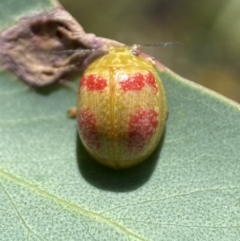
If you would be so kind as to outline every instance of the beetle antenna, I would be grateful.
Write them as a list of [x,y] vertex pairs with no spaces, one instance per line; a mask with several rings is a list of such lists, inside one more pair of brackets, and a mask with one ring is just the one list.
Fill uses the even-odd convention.
[[162,42],[160,43],[144,44],[136,44],[132,46],[133,50],[135,50],[140,47],[150,46],[151,47],[160,46],[165,47],[172,46],[183,45],[183,43],[179,42]]
[[96,50],[94,49],[88,49],[78,48],[76,49],[71,49],[61,50],[51,51],[51,53],[69,53],[69,54],[78,52],[87,53],[93,52]]

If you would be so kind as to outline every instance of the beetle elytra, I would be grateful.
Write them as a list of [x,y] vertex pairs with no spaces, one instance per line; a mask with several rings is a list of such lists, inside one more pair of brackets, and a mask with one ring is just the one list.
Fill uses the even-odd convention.
[[116,169],[127,168],[135,165],[141,162],[151,154],[158,144],[163,132],[165,126],[167,115],[167,108],[165,94],[163,86],[159,76],[151,62],[138,55],[136,51],[128,47],[112,48],[106,55],[95,60],[86,70],[83,75],[79,87],[77,109],[77,114],[79,134],[83,144],[92,157],[102,164]]

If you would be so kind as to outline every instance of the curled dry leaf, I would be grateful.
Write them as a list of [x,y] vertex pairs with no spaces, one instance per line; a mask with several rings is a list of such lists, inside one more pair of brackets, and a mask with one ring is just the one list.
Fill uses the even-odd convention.
[[108,47],[124,46],[121,43],[111,40],[95,36],[94,34],[86,33],[76,20],[67,12],[60,7],[50,12],[39,14],[21,19],[16,25],[0,33],[0,44],[1,48],[0,57],[0,62],[3,68],[12,72],[28,84],[35,87],[40,87],[61,81],[67,76],[75,72],[83,70],[93,60],[103,54]]

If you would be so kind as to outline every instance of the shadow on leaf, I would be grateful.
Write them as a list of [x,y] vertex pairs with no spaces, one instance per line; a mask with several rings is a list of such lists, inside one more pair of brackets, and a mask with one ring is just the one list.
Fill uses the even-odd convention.
[[67,83],[69,82],[64,82],[66,83],[58,83],[52,84],[48,86],[46,86],[39,88],[35,88],[33,87],[36,93],[41,94],[39,95],[47,96],[53,93],[54,92],[58,91],[64,88],[65,89],[73,90],[72,89],[72,87]]
[[91,157],[86,151],[77,133],[77,159],[79,170],[85,180],[94,186],[101,189],[116,192],[129,192],[138,188],[148,181],[152,174],[155,168],[158,159],[160,155],[162,145],[164,141],[164,134],[161,140],[156,149],[151,156],[141,163],[133,167],[127,169],[115,170],[104,166],[100,164]]

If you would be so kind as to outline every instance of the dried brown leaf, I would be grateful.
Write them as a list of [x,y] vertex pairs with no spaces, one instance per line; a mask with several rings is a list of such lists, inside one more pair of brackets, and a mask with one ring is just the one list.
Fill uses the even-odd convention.
[[71,74],[75,72],[83,70],[91,61],[105,53],[107,48],[121,46],[124,44],[108,39],[98,37],[90,33],[86,33],[76,20],[66,11],[62,8],[58,8],[48,13],[43,13],[23,18],[14,26],[4,31],[0,35],[0,44],[1,48],[0,57],[0,62],[4,69],[11,71],[29,85],[36,87],[44,86],[61,81]]

